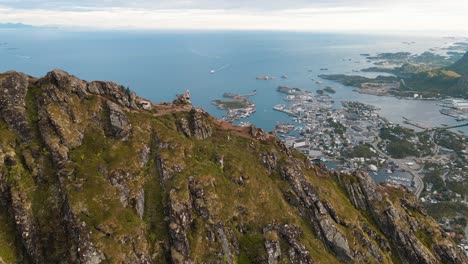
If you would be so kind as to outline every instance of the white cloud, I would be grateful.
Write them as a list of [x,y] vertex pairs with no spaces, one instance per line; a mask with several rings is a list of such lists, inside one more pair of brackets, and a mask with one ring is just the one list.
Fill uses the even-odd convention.
[[0,8],[0,22],[19,22],[36,25],[59,25],[67,27],[82,27],[104,29],[128,29],[132,28],[145,29],[218,29],[267,30],[333,31],[344,31],[348,30],[359,31],[365,30],[372,31],[437,31],[464,32],[468,31],[468,1],[462,0],[446,0],[446,2],[413,0],[404,2],[400,1],[391,3],[379,1],[373,1],[372,5],[365,1],[361,1],[353,6],[346,4],[321,5],[311,7],[306,5],[288,9],[252,9],[248,8],[200,9],[189,8],[183,9],[172,9],[139,8],[125,6],[110,8],[96,7],[91,9],[78,6],[63,10],[38,8],[34,9],[18,8]]

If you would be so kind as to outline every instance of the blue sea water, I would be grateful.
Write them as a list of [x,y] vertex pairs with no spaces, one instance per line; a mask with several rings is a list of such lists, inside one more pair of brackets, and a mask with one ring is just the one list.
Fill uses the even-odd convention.
[[[59,29],[32,28],[28,29],[0,29],[0,72],[11,70],[20,71],[38,77],[55,68],[60,68],[85,80],[111,80],[131,87],[138,95],[156,102],[170,101],[178,94],[190,88],[193,105],[202,107],[218,118],[224,114],[209,102],[214,99],[221,98],[224,92],[247,93],[257,89],[257,95],[251,98],[257,107],[257,112],[247,120],[267,130],[272,130],[276,121],[289,121],[287,116],[271,109],[275,104],[284,103],[282,94],[275,91],[280,84],[314,91],[330,85],[338,92],[333,96],[338,106],[341,100],[355,100],[376,105],[381,108],[381,115],[396,123],[401,123],[403,116],[435,125],[457,123],[451,118],[439,114],[440,107],[434,102],[418,101],[358,94],[350,88],[322,79],[323,84],[317,84],[312,79],[320,80],[317,75],[324,73],[342,73],[353,74],[353,70],[358,70],[371,66],[360,53],[371,53],[406,51],[414,53],[421,53],[430,49],[448,45],[450,40],[438,37],[383,36],[292,32],[180,32],[70,31]],[[259,81],[254,78],[259,75],[267,75],[279,77],[284,74],[290,77],[285,80],[280,78],[269,81]],[[354,73],[362,75],[374,75],[367,73]],[[401,42],[416,42],[410,45]],[[210,70],[216,70],[215,74],[210,74]],[[326,67],[329,71],[320,71]]]

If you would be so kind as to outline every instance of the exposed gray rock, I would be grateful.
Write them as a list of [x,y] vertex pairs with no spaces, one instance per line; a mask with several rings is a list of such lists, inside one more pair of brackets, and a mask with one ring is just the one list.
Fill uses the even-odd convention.
[[197,109],[193,108],[190,112],[191,117],[190,118],[190,130],[192,135],[196,138],[200,140],[206,139],[212,135],[212,128],[207,119],[208,119],[208,114],[204,111],[200,109]]
[[[272,239],[267,237],[264,244],[265,246],[267,257],[268,264],[275,264],[279,263],[279,259],[281,255],[281,250],[280,243],[278,239]],[[280,238],[279,237],[276,226],[271,225],[269,226],[263,230],[265,234],[270,234],[268,235]]]
[[[88,228],[85,222],[80,223],[82,224],[75,223],[77,224],[72,224],[75,231],[75,237],[78,241],[77,253],[79,258],[79,263],[93,264],[97,264],[101,263],[106,260],[104,254],[99,250],[96,247],[91,241],[91,240]],[[72,223],[77,221],[74,219],[69,219],[69,220]]]
[[0,76],[0,114],[7,124],[9,129],[15,132],[24,140],[29,140],[31,137],[31,129],[28,122],[28,118],[26,110],[26,96],[28,91],[28,87],[31,78],[24,74],[13,72],[5,73],[5,76]]
[[387,252],[391,251],[391,248],[389,242],[382,236],[375,231],[370,228],[364,221],[360,221],[360,226],[361,228],[367,235],[369,237],[374,241],[376,241],[379,247],[383,252]]
[[438,256],[440,259],[442,263],[447,263],[462,264],[467,263],[467,258],[460,254],[460,253],[457,248],[456,248],[451,244],[443,244],[441,243],[434,246],[434,251]]
[[87,87],[89,93],[96,95],[101,95],[102,92],[103,94],[102,86],[102,82],[92,81],[94,82],[90,82]]
[[344,185],[350,199],[350,200],[354,207],[360,210],[366,210],[367,208],[367,203],[365,199],[366,199],[363,193],[362,192],[360,187],[358,183],[349,183]]
[[227,263],[232,264],[233,262],[233,258],[230,247],[230,244],[228,240],[224,230],[224,226],[220,222],[215,225],[216,232],[218,239],[221,243],[224,258],[223,258]]
[[199,215],[203,218],[202,219],[206,220],[210,219],[210,215],[207,207],[206,206],[205,196],[203,187],[202,187],[196,179],[192,176],[189,179],[189,189],[192,196],[193,206],[198,215]]
[[267,134],[263,129],[257,128],[254,126],[250,126],[250,135],[254,138],[260,141],[266,141],[272,135]]
[[[426,249],[416,238],[415,232],[420,229],[418,222],[405,212],[400,213],[392,202],[387,199],[384,199],[381,193],[377,191],[377,186],[373,180],[365,173],[356,173],[355,176],[359,184],[353,184],[351,188],[346,188],[349,196],[354,196],[357,198],[351,200],[362,201],[354,205],[361,210],[369,210],[380,229],[393,243],[401,259],[406,262],[423,263],[437,263],[437,260]],[[379,248],[388,248],[387,243],[380,241]],[[408,203],[403,203],[403,208],[410,206]],[[369,228],[363,230],[372,235]],[[400,223],[405,223],[404,227]],[[401,191],[407,191],[403,189]]]
[[127,181],[135,178],[128,173],[121,171],[112,171],[108,177],[109,181],[113,187],[114,186],[118,191],[119,195],[119,199],[123,206],[127,208],[130,198],[130,190]]
[[[383,257],[380,252],[378,247],[367,238],[359,231],[355,229],[354,231],[353,229],[352,235],[359,241],[361,245],[365,246],[366,250],[377,262],[382,263],[383,261]],[[365,259],[363,259],[357,260],[361,262]]]
[[140,158],[141,162],[140,163],[140,167],[143,167],[148,163],[150,156],[151,149],[147,145],[143,145],[140,151]]
[[170,220],[169,229],[170,238],[171,246],[171,255],[173,263],[177,263],[186,264],[192,263],[190,256],[190,245],[188,240],[187,235],[190,231],[190,227],[192,223],[193,219],[191,212],[192,207],[190,201],[178,201],[176,197],[175,191],[174,189],[170,191],[169,198],[169,222]]
[[136,103],[135,95],[130,94],[130,96],[126,94],[126,88],[113,82],[93,81],[88,84],[87,91],[92,94],[98,95],[102,95],[108,98],[115,103],[119,104],[121,106],[130,108],[135,109],[139,109]]
[[186,118],[180,118],[179,123],[179,128],[183,134],[187,137],[190,137],[192,134],[190,128],[189,123]]
[[141,188],[136,195],[135,201],[135,209],[137,213],[137,215],[141,218],[139,219],[143,219],[144,215],[145,205],[145,193],[143,188]]
[[170,179],[174,176],[170,168],[167,167],[163,158],[158,156],[157,158],[156,156],[156,162],[159,174],[161,177],[162,184],[165,181]]
[[41,250],[40,238],[37,230],[37,226],[32,215],[31,209],[28,205],[27,199],[24,193],[12,191],[11,196],[11,206],[12,212],[17,229],[24,247],[25,247],[27,254],[33,258],[39,263],[44,263],[45,261],[43,253]]
[[183,94],[178,94],[176,98],[176,99],[173,100],[173,104],[176,105],[187,105],[191,104],[189,100],[187,100]]
[[123,140],[127,140],[131,130],[131,125],[126,115],[120,107],[116,104],[110,101],[107,101],[107,106],[109,110],[110,128],[112,136]]
[[290,225],[286,224],[279,227],[278,231],[282,238],[287,242],[290,247],[288,253],[291,263],[296,264],[308,264],[313,263],[312,257],[310,256],[310,252],[306,249],[304,245],[297,240],[302,236],[302,232],[297,227]]
[[300,210],[309,218],[316,233],[325,244],[329,248],[334,252],[339,259],[345,262],[351,262],[353,259],[353,255],[345,236],[336,225],[329,211],[334,211],[329,205],[329,210],[324,207],[316,191],[305,178],[297,164],[301,164],[296,160],[291,160],[291,165],[287,167],[283,167],[281,170],[282,177],[289,182],[295,194],[301,202]]
[[262,154],[262,162],[268,169],[270,175],[274,169],[275,170],[277,169],[277,165],[278,159],[277,154],[274,152],[268,152],[270,153],[266,153]]
[[84,98],[87,94],[87,82],[83,81],[72,75],[71,75],[64,71],[59,69],[56,69],[47,73],[45,77],[39,80],[39,84],[51,84],[58,88],[59,90],[63,90],[69,94],[73,93],[77,94],[80,98]]

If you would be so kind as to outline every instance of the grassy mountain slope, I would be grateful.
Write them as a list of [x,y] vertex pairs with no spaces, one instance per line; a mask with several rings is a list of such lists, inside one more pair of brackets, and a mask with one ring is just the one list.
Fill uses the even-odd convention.
[[448,68],[453,71],[454,71],[463,76],[468,76],[468,51],[462,58],[451,66]]
[[[391,73],[404,80],[404,81],[400,87],[401,92],[417,92],[422,94],[426,97],[434,97],[447,96],[468,98],[468,53],[466,53],[463,58],[462,58],[449,67],[443,68],[432,69],[425,66],[416,65],[408,63],[403,64],[401,67],[391,68],[373,67],[362,70],[365,72],[384,72]],[[353,80],[355,76],[343,76],[347,79]],[[373,82],[380,82],[380,79],[371,80]]]
[[187,105],[167,104],[153,105],[152,110],[144,110],[137,104],[142,99],[133,94],[128,97],[121,86],[111,82],[85,82],[56,69],[39,79],[15,72],[0,74],[0,208],[0,262],[51,263],[61,262],[80,263],[359,263],[465,263],[466,259],[420,206],[416,198],[402,187],[386,185],[378,187],[366,174],[345,175],[334,173],[310,163],[304,156],[285,146],[279,139],[256,128],[239,128],[216,120],[200,109]]

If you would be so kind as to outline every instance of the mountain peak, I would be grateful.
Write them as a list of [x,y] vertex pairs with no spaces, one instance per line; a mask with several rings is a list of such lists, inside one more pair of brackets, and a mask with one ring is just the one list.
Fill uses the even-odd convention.
[[303,155],[288,147],[275,136],[254,127],[236,127],[217,120],[204,111],[189,104],[149,103],[116,83],[100,81],[87,82],[60,70],[53,70],[41,79],[14,72],[0,74],[0,226],[5,227],[0,240],[0,260],[10,262],[54,263],[59,261],[90,263],[111,262],[134,263],[340,263],[365,262],[466,263],[466,258],[425,212],[414,195],[401,186],[376,184],[366,173],[360,172],[350,175],[333,172],[312,163]]
[[465,77],[468,77],[468,52],[466,52],[464,56],[458,61],[448,68],[451,70],[456,72],[461,75]]

